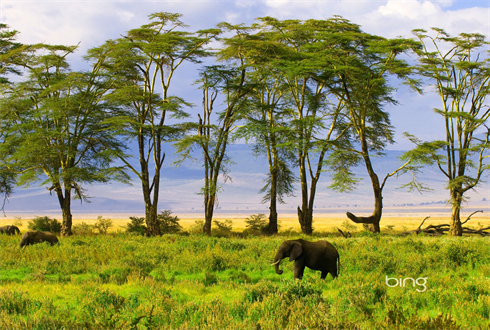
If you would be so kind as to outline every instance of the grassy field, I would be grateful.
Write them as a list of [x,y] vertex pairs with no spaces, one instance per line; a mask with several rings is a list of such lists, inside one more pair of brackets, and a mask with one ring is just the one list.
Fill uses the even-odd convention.
[[[306,238],[290,229],[283,219],[281,235],[273,237],[208,237],[200,235],[167,235],[151,238],[121,233],[61,238],[59,247],[40,244],[18,250],[19,237],[0,235],[0,329],[340,329],[488,329],[490,325],[490,246],[488,238],[474,237],[430,237],[418,236],[400,237],[387,233],[375,235],[350,228],[356,236],[348,239],[339,236],[334,227],[318,227],[315,237]],[[341,270],[339,278],[322,281],[319,273],[307,270],[302,281],[293,280],[292,263],[283,260],[284,275],[276,275],[271,264],[277,248],[284,239],[300,238],[314,240],[325,238],[336,246],[341,256]],[[405,227],[412,229],[418,226],[422,219],[396,219],[395,229]],[[395,279],[415,278],[417,282],[406,282],[406,286],[393,286]],[[349,227],[341,218],[337,220],[339,227]],[[474,218],[474,225],[487,221]],[[191,229],[193,219],[183,226]],[[392,288],[386,284],[387,277],[391,279]]]

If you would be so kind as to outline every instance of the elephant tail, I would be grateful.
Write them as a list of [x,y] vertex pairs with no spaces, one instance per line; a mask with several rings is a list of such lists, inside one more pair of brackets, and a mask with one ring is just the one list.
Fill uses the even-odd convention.
[[341,265],[340,259],[340,255],[338,255],[337,258],[337,263],[338,275],[340,275]]

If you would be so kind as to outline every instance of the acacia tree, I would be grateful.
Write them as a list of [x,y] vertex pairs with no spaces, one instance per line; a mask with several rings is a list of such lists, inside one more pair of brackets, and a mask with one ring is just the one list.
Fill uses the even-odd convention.
[[327,20],[308,20],[303,22],[298,20],[290,20],[280,21],[270,17],[260,18],[260,28],[273,40],[284,47],[285,51],[277,55],[275,66],[282,72],[284,84],[287,88],[287,96],[291,115],[286,146],[295,153],[299,174],[299,179],[301,187],[301,206],[298,206],[298,217],[303,233],[311,235],[313,230],[313,214],[316,192],[321,173],[325,170],[326,158],[336,145],[346,138],[346,130],[342,123],[343,119],[341,115],[342,103],[332,101],[331,84],[332,71],[331,67],[336,58],[335,49],[339,47],[337,40],[332,37],[336,31],[345,28],[333,19]]
[[167,117],[182,118],[188,116],[181,108],[190,105],[182,99],[170,94],[171,82],[178,68],[185,62],[199,62],[199,58],[209,54],[203,47],[214,38],[219,31],[215,29],[193,33],[176,30],[187,26],[179,20],[180,14],[160,12],[149,15],[150,23],[129,31],[126,35],[116,40],[110,40],[100,47],[90,50],[90,58],[103,60],[106,68],[116,80],[116,90],[113,94],[113,101],[124,106],[128,112],[113,124],[118,127],[120,134],[128,139],[137,141],[138,151],[139,167],[131,164],[130,157],[120,156],[120,158],[132,172],[136,174],[141,182],[144,201],[146,222],[149,235],[153,236],[161,234],[157,216],[160,188],[161,170],[165,159],[164,144],[182,133],[178,126],[167,123]]
[[242,87],[246,92],[246,113],[243,117],[242,123],[235,133],[238,138],[245,138],[254,142],[253,150],[256,155],[263,154],[267,155],[269,170],[264,186],[260,191],[265,194],[262,203],[270,202],[269,222],[267,230],[270,235],[278,232],[277,219],[277,202],[282,203],[285,195],[292,195],[295,178],[289,167],[290,151],[282,146],[285,141],[286,122],[290,113],[285,106],[284,96],[287,91],[281,71],[275,68],[275,62],[279,54],[285,50],[283,45],[269,38],[268,34],[260,30],[258,24],[250,27],[239,26],[235,27],[237,35],[224,41],[226,47],[219,52],[220,58],[229,60],[245,69],[245,76],[246,84]]
[[407,153],[406,157],[415,157],[418,161],[436,165],[448,180],[448,188],[452,207],[450,233],[455,236],[462,236],[462,228],[460,216],[465,193],[479,185],[485,171],[490,170],[490,165],[485,160],[489,158],[488,153],[490,146],[490,129],[485,125],[490,115],[490,110],[486,98],[490,92],[490,70],[488,54],[482,54],[484,46],[488,45],[483,35],[474,33],[469,34],[463,33],[456,37],[451,37],[443,29],[431,28],[436,36],[430,36],[426,31],[421,29],[412,31],[424,46],[418,53],[420,63],[418,72],[432,81],[437,92],[441,96],[442,107],[433,110],[441,116],[445,128],[446,140],[423,142],[412,136],[408,136],[418,146],[412,151]]
[[[17,50],[23,46],[15,41],[19,32],[15,30],[9,30],[8,26],[4,24],[0,24],[0,88],[3,90],[10,82],[8,78],[9,74],[19,75],[20,73],[16,67],[16,60],[22,52]],[[13,171],[4,166],[0,167],[0,194],[4,196],[4,199],[0,210],[4,210],[5,202],[12,193],[15,182],[15,175]],[[5,159],[11,152],[12,148],[5,148],[4,141],[6,137],[5,133],[2,129],[0,132],[0,143],[3,147],[0,156],[1,159]],[[14,55],[14,50],[16,50],[16,55]]]
[[[198,113],[198,122],[186,124],[188,128],[192,133],[181,139],[175,144],[181,156],[178,163],[182,162],[187,157],[194,146],[198,146],[202,151],[204,172],[204,185],[200,192],[204,197],[205,221],[203,227],[203,233],[211,236],[211,227],[215,207],[218,203],[219,181],[224,177],[225,183],[228,178],[226,165],[229,161],[227,154],[227,148],[232,138],[232,132],[236,127],[236,123],[243,115],[243,111],[246,102],[244,97],[247,93],[244,88],[245,80],[245,69],[240,67],[228,68],[224,66],[211,66],[204,69],[201,73],[201,78],[198,82],[203,93],[202,116]],[[224,96],[224,102],[222,111],[215,112],[215,102],[219,95]],[[216,122],[212,119],[216,116]]]
[[[271,35],[264,31],[260,31],[247,37],[242,43],[233,45],[234,49],[239,49],[248,66],[247,78],[250,89],[248,97],[249,103],[249,110],[245,118],[245,123],[241,126],[239,135],[254,140],[254,153],[258,155],[265,154],[267,158],[269,171],[265,180],[265,184],[260,192],[265,194],[262,200],[263,203],[269,202],[269,222],[267,228],[268,234],[276,234],[278,230],[278,214],[277,207],[278,203],[284,203],[284,196],[292,196],[294,191],[294,184],[297,180],[290,167],[295,155],[285,145],[289,136],[285,133],[289,130],[288,121],[291,117],[291,112],[287,105],[285,96],[288,91],[282,72],[276,68],[277,60],[283,52],[287,51],[283,45],[271,39]],[[257,24],[251,28],[260,28]]]
[[125,181],[127,177],[121,167],[111,166],[112,161],[122,150],[122,146],[113,137],[106,122],[109,117],[116,115],[114,111],[106,102],[104,96],[110,88],[110,82],[105,76],[100,74],[100,62],[95,62],[91,72],[71,72],[65,58],[76,50],[76,46],[52,46],[39,44],[30,46],[21,63],[28,75],[23,81],[11,84],[8,89],[4,89],[0,109],[1,128],[5,135],[5,140],[2,149],[9,148],[8,156],[3,160],[1,165],[18,174],[18,183],[22,185],[41,180],[43,184],[48,184],[50,193],[54,191],[61,207],[63,220],[61,234],[67,236],[72,234],[71,197],[87,201],[88,197],[82,185],[83,183],[104,182],[114,179]]
[[356,181],[347,169],[363,162],[370,178],[374,196],[374,210],[371,216],[365,217],[359,217],[347,211],[347,215],[353,222],[368,224],[371,231],[379,232],[383,206],[382,199],[382,192],[388,178],[407,171],[415,172],[418,168],[412,164],[412,159],[406,160],[404,164],[389,174],[381,181],[373,167],[371,160],[372,154],[382,155],[382,151],[389,143],[393,143],[393,128],[389,119],[389,113],[382,108],[388,105],[397,103],[391,96],[393,88],[388,85],[387,77],[391,74],[396,76],[417,90],[419,82],[409,77],[413,69],[404,61],[396,57],[403,53],[418,47],[417,43],[409,39],[393,39],[387,40],[381,37],[370,35],[361,31],[358,26],[337,17],[332,20],[339,26],[330,36],[340,45],[335,48],[335,61],[331,62],[331,73],[330,89],[336,96],[346,121],[346,127],[348,131],[349,141],[344,140],[344,144],[332,154],[331,161],[336,164],[333,168],[335,172],[333,187],[340,190],[344,189],[346,185],[355,185]]
[[269,171],[265,180],[265,184],[260,192],[265,194],[262,200],[263,203],[269,202],[269,222],[267,228],[267,234],[278,234],[278,203],[284,203],[284,196],[293,196],[294,190],[294,183],[298,180],[291,169],[291,164],[294,163],[294,156],[290,149],[286,148],[289,126],[287,121],[290,117],[290,113],[281,101],[283,97],[285,90],[281,77],[271,68],[264,65],[259,68],[254,67],[251,79],[253,86],[253,91],[250,96],[251,109],[246,118],[247,122],[242,128],[247,136],[255,139],[254,152],[259,155],[264,153],[267,157]]
[[[203,227],[203,233],[211,235],[212,220],[220,186],[218,181],[223,178],[225,182],[228,178],[226,165],[229,161],[227,154],[228,145],[233,138],[232,134],[236,127],[236,122],[242,119],[247,108],[247,96],[249,92],[246,79],[247,68],[244,62],[244,58],[240,52],[236,53],[231,44],[243,42],[247,28],[240,26],[234,26],[227,23],[218,24],[220,31],[235,31],[235,36],[221,39],[225,47],[215,54],[218,61],[228,61],[227,65],[217,65],[205,67],[200,74],[200,78],[197,82],[203,92],[202,115],[198,114],[198,122],[185,124],[190,133],[175,144],[181,156],[177,163],[181,162],[189,156],[191,150],[196,146],[201,149],[203,157],[204,177],[204,185],[200,192],[204,197],[205,221]],[[216,111],[216,101],[221,96],[223,100],[222,110]]]

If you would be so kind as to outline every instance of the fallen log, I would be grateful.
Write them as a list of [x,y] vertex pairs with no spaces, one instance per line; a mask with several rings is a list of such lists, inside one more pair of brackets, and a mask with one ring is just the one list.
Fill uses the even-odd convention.
[[340,233],[346,238],[348,238],[352,237],[351,233],[350,232],[346,232],[346,235],[341,229],[337,228]]
[[[422,229],[422,226],[426,220],[430,218],[428,215],[422,222],[417,229],[400,233],[400,235],[408,235],[413,233],[417,234],[423,233],[429,236],[442,236],[446,232],[450,231],[450,225],[448,224],[430,225]],[[490,227],[482,228],[478,229],[478,230],[466,227],[462,227],[463,234],[478,234],[482,236],[490,236],[490,232],[487,231],[490,230]],[[483,212],[482,210],[478,210],[469,215],[466,220],[462,224],[462,225],[468,222],[472,216],[476,213]]]

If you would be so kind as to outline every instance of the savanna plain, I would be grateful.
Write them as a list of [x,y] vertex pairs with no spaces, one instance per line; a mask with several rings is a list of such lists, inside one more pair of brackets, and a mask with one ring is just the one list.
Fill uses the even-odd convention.
[[[198,219],[181,219],[181,233],[149,238],[123,230],[128,219],[116,219],[106,234],[84,233],[60,239],[60,244],[52,247],[45,243],[19,249],[20,236],[0,235],[0,329],[486,329],[490,328],[490,244],[488,237],[470,236],[459,237],[414,235],[402,236],[401,232],[417,228],[422,218],[387,217],[382,219],[382,233],[374,235],[340,218],[315,218],[313,238],[300,234],[294,218],[282,218],[279,235],[270,237],[246,230],[243,217],[227,222],[223,218],[211,237],[198,234]],[[302,282],[293,279],[293,263],[282,261],[283,275],[276,274],[271,263],[282,240],[297,238],[312,240],[326,239],[339,250],[341,266],[339,277],[334,280],[329,274],[324,282],[319,273],[306,269]],[[27,229],[27,219],[1,219],[0,225],[16,223],[24,233]],[[470,220],[474,229],[490,225],[489,217],[475,217]],[[336,229],[352,232],[352,238],[343,238]],[[443,217],[428,220],[432,224],[447,222]],[[393,284],[412,277],[416,281],[406,281],[405,286]],[[95,223],[94,218],[74,222]],[[424,287],[417,280],[426,278]]]

